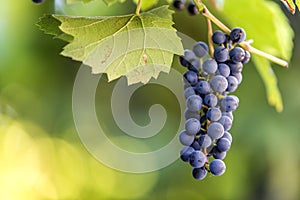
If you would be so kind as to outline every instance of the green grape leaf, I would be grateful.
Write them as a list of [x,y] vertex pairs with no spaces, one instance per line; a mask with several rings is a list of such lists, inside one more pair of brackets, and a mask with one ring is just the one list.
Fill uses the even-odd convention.
[[61,23],[60,21],[54,18],[50,15],[45,15],[37,22],[37,26],[43,31],[47,34],[54,35],[54,38],[60,39],[66,41],[66,42],[70,42],[74,39],[73,38],[72,36],[65,33],[59,29],[59,27]]
[[[225,1],[223,12],[224,12],[224,17],[231,26],[232,27],[243,27],[247,34],[247,39],[253,39],[254,41],[253,46],[270,54],[289,60],[292,54],[293,42],[293,31],[289,24],[288,20],[282,12],[279,6],[275,2],[258,0],[244,1],[242,5],[239,0],[231,0],[229,1]],[[267,80],[272,76],[264,74],[270,71],[269,63],[265,65],[262,61],[254,63],[257,69],[264,82],[267,89],[267,95],[270,102],[278,108],[282,107],[282,103],[275,76],[271,77],[274,81]],[[243,9],[247,7],[247,12]],[[268,69],[265,69],[266,65]]]
[[257,69],[264,82],[268,99],[269,104],[275,107],[275,108],[277,112],[281,112],[283,109],[282,99],[281,94],[279,90],[276,76],[271,66],[270,61],[269,61],[264,58],[257,56],[253,55],[252,58],[254,63],[258,66]]
[[[143,1],[142,2],[141,9],[144,10],[146,10],[152,7],[156,4],[157,4],[159,0],[145,0]],[[133,2],[137,4],[138,2],[138,0],[133,0]]]
[[[122,3],[126,1],[127,0],[103,0],[107,5],[111,5],[117,2],[118,2]],[[92,0],[84,0],[87,1],[94,1]]]
[[296,0],[295,2],[298,8],[299,11],[300,9],[300,0]]
[[[172,16],[173,11],[169,10],[167,6],[163,6],[137,15],[135,14],[122,16],[102,17],[76,17],[52,15],[42,18],[38,25],[43,24],[43,30],[47,33],[59,38],[61,38],[57,36],[63,33],[74,38],[69,44],[65,46],[61,54],[78,61],[81,61],[92,68],[92,73],[106,73],[108,77],[109,81],[116,79],[122,76],[126,76],[128,80],[128,84],[133,84],[138,82],[147,83],[152,77],[157,78],[160,72],[169,72],[173,59],[174,54],[183,55],[183,49],[181,39],[177,36],[176,31],[173,27]],[[60,21],[59,30],[55,29],[54,25],[58,25],[56,20]],[[49,26],[45,26],[49,21],[54,23],[50,23]]]
[[[88,3],[96,0],[66,0],[66,3],[69,4],[81,2],[86,3]],[[103,0],[105,4],[107,4],[109,6],[117,2],[118,2],[122,3],[126,1],[127,0]]]

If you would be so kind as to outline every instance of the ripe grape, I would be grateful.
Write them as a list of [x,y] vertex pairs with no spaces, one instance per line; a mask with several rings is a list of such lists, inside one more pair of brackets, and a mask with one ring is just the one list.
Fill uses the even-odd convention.
[[224,174],[225,170],[226,170],[226,166],[224,162],[223,161],[219,159],[216,159],[212,161],[211,162],[209,166],[210,171],[213,175],[217,176],[221,176],[220,175]]
[[216,121],[220,120],[220,119],[222,116],[221,110],[219,108],[213,107],[214,108],[210,108],[207,112],[206,115],[208,120],[209,119],[211,121]]
[[189,161],[191,166],[198,168],[203,167],[206,161],[207,161],[207,157],[206,156],[203,152],[198,150],[199,151],[194,151],[190,156]]
[[235,62],[233,63],[238,63],[243,61],[245,58],[245,52],[242,48],[238,47],[234,47],[229,53],[229,54],[231,61]]
[[199,14],[199,11],[195,4],[192,2],[191,1],[188,5],[188,8],[187,9],[190,14],[191,15],[195,15]]
[[222,138],[218,140],[217,144],[217,148],[220,152],[227,151],[229,150],[231,146],[231,142],[226,138]]
[[192,71],[187,71],[184,75],[184,77],[191,86],[196,85],[196,84],[198,81],[198,77],[197,73],[196,73]]
[[222,46],[220,46],[216,48],[214,52],[214,57],[216,61],[221,63],[227,61],[229,54],[228,50],[226,50],[228,49]]
[[195,43],[193,47],[193,51],[196,56],[200,58],[201,58],[207,55],[208,53],[208,47],[206,43],[200,41],[196,43]]
[[195,94],[194,88],[193,87],[189,87],[185,89],[184,92],[185,99],[186,99],[191,96]]
[[185,109],[184,115],[186,120],[190,119],[191,118],[195,118],[199,120],[200,120],[200,116],[199,112],[195,111],[197,112],[190,111],[187,107],[187,109]]
[[227,139],[232,143],[232,137],[230,133],[226,131],[225,131],[223,136],[222,137],[222,138],[226,138]]
[[37,4],[42,3],[46,0],[32,0],[33,2]]
[[225,131],[227,131],[231,129],[232,125],[232,120],[227,116],[222,116],[219,121],[219,124],[220,122],[223,126]]
[[238,108],[238,103],[237,99],[231,96],[226,96],[225,98],[221,100],[221,108],[226,112],[230,112],[236,110],[237,106]]
[[202,98],[200,96],[196,95],[192,95],[189,97],[188,98],[186,102],[187,107],[190,111],[195,112],[199,111],[202,107]]
[[227,151],[220,152],[220,150],[219,152],[217,148],[213,148],[212,153],[213,153],[213,157],[216,159],[219,159],[223,160],[225,158],[227,153],[225,152]]
[[213,94],[207,94],[204,99],[204,104],[205,104],[210,107],[214,107],[217,106],[218,100],[217,96]]
[[245,49],[245,57],[243,61],[242,62],[243,64],[247,64],[250,60],[251,56],[249,52],[250,51],[246,51]]
[[192,173],[193,177],[198,180],[202,180],[206,177],[207,173],[207,170],[206,169],[202,167],[203,168],[193,168]]
[[176,8],[178,10],[183,10],[185,7],[185,0],[176,0],[172,2],[174,3],[173,4],[174,8]]
[[227,116],[232,120],[233,120],[233,116],[232,112],[222,112],[222,116]]
[[214,32],[212,36],[212,40],[215,44],[220,45],[224,43],[225,43],[226,39],[226,37],[225,33],[224,33],[221,31],[217,31],[215,32]]
[[202,135],[198,138],[198,142],[201,148],[207,148],[211,145],[212,141],[210,137],[209,136],[205,134],[206,135]]
[[184,146],[180,152],[180,156],[181,160],[185,161],[183,162],[188,162],[189,160],[190,155],[195,151],[192,147],[186,146],[185,147]]
[[215,73],[218,68],[218,66],[217,62],[213,59],[210,58],[210,59],[205,60],[203,63],[203,69],[206,73],[211,74]]
[[210,93],[210,86],[208,82],[206,81],[199,81],[196,85],[194,89],[195,89],[196,92],[200,94],[205,94],[203,95],[208,94]]
[[200,130],[201,126],[199,120],[194,118],[191,118],[187,120],[185,124],[185,129],[187,134],[190,135],[196,135]]
[[218,122],[215,122],[211,123],[208,127],[208,131],[207,129],[208,136],[210,136],[212,140],[218,139],[222,137],[224,133],[224,127]]
[[182,131],[179,136],[179,140],[181,143],[182,144],[186,146],[188,146],[192,144],[194,140],[194,136],[189,135],[185,132],[187,131]]
[[230,77],[227,77],[228,86],[226,90],[226,91],[230,92],[234,92],[237,88],[239,83],[238,82],[237,78],[233,76],[228,76]]
[[221,64],[218,64],[218,74],[216,75],[221,75],[225,77],[228,77],[230,74],[230,69],[228,65],[223,63],[219,63]]
[[240,43],[244,41],[246,37],[246,35],[245,31],[241,28],[233,28],[235,29],[231,30],[230,35],[230,39],[235,43]]
[[235,63],[231,61],[230,61],[227,63],[231,71],[231,74],[241,73],[243,68],[243,64],[240,62]]
[[213,90],[214,91],[220,93],[224,92],[227,88],[228,87],[228,83],[225,77],[220,75],[215,75],[217,76],[212,77],[210,81],[210,85]]

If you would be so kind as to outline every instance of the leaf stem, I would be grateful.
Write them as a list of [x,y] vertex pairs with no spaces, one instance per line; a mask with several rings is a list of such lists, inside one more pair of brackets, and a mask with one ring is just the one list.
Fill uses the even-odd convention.
[[[253,47],[248,43],[247,42],[243,42],[239,44],[241,45],[240,46],[251,53],[258,55],[271,61],[275,63],[284,67],[288,67],[288,62],[284,60],[267,53]],[[215,24],[217,26],[223,31],[229,34],[231,30],[224,24],[211,13],[207,8],[201,1],[202,0],[193,0],[195,4],[204,17],[205,17]]]
[[139,0],[136,8],[136,13],[135,11],[136,15],[137,15],[141,14],[140,13],[142,2],[142,0]]
[[213,33],[211,21],[210,19],[206,18],[207,19],[208,33],[208,41],[210,56],[213,57],[214,53],[214,48],[212,38]]

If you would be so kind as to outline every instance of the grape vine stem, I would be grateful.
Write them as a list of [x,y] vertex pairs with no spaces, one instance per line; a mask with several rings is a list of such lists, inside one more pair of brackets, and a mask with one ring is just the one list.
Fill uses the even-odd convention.
[[137,12],[135,12],[137,16],[140,14],[141,7],[142,3],[142,0],[139,0],[137,4],[136,11]]
[[[240,43],[240,46],[251,53],[252,53],[265,58],[279,65],[284,67],[288,67],[288,62],[284,60],[267,53],[255,48],[248,43],[244,41],[245,42]],[[202,2],[201,0],[193,0],[198,9],[201,14],[212,22],[217,26],[223,31],[229,34],[231,30],[224,24],[212,14]]]
[[208,43],[209,47],[210,55],[213,59],[214,56],[214,48],[212,38],[213,33],[211,21],[210,19],[206,18],[207,19],[208,33]]

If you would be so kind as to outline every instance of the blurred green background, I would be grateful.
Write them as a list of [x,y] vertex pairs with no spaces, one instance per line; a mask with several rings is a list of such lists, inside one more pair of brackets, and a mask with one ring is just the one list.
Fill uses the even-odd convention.
[[[192,199],[207,200],[238,199],[295,200],[300,199],[300,117],[300,78],[300,56],[300,16],[298,12],[293,16],[285,11],[295,32],[293,55],[289,70],[274,65],[274,70],[278,76],[284,102],[284,111],[280,114],[267,104],[264,86],[256,70],[250,62],[244,70],[243,83],[236,93],[240,99],[240,107],[235,113],[235,120],[231,132],[234,138],[233,145],[225,160],[227,167],[226,173],[220,177],[208,177],[202,181],[195,181],[191,175],[191,168],[179,160],[162,170],[145,174],[133,174],[123,173],[106,167],[89,154],[79,140],[72,117],[72,88],[80,63],[58,55],[65,43],[40,32],[35,24],[44,13],[64,13],[76,15],[112,15],[130,13],[135,10],[134,4],[130,1],[107,8],[100,0],[84,6],[80,4],[55,7],[53,1],[48,1],[41,5],[35,5],[29,0],[24,1],[1,1],[0,12],[0,200],[19,199],[125,199]],[[97,91],[97,110],[100,123],[105,125],[106,134],[115,142],[129,149],[133,146],[142,149],[155,149],[164,145],[175,135],[180,118],[180,109],[174,96],[167,89],[153,85],[147,85],[135,93],[130,104],[133,119],[140,125],[149,124],[148,111],[150,105],[157,103],[163,105],[168,113],[168,122],[158,137],[150,140],[135,141],[117,128],[110,115],[110,96],[115,82],[106,83],[106,78],[102,78],[101,84],[107,86]],[[184,12],[175,14],[175,21],[179,30],[197,40],[207,40],[203,30],[191,26],[185,21],[197,22],[201,17],[190,17]],[[180,71],[179,66],[175,62],[174,67]]]

